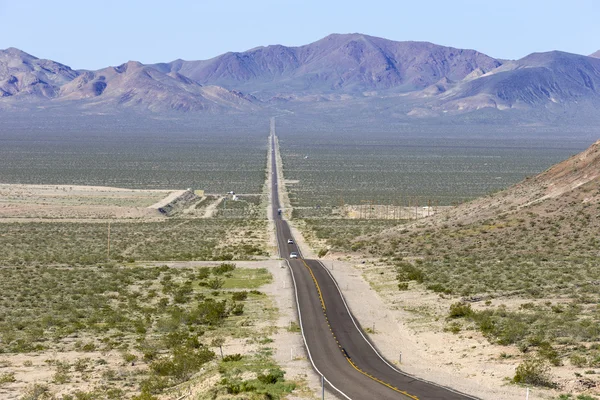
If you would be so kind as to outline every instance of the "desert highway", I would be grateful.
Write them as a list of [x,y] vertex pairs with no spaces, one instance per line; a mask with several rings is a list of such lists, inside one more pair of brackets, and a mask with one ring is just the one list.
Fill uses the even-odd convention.
[[[276,141],[272,122],[270,140],[272,189],[272,213],[275,225],[280,257],[287,260],[291,273],[295,291],[300,324],[309,359],[317,373],[324,377],[325,385],[332,394],[341,399],[364,400],[413,399],[426,400],[430,399],[461,400],[475,398],[434,384],[422,381],[399,371],[375,351],[374,347],[362,333],[362,329],[348,308],[337,284],[327,268],[318,260],[303,259],[301,251],[295,244],[288,244],[288,239],[293,239],[288,223],[278,212],[280,205],[278,189],[276,154]],[[290,259],[290,252],[298,252],[299,259]]]

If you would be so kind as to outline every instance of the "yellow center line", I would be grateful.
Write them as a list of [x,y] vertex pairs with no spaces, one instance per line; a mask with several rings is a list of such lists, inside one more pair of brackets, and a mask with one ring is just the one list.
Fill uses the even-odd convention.
[[369,374],[358,367],[351,359],[345,351],[335,335],[330,324],[327,316],[326,309],[324,301],[320,287],[314,274],[312,270],[309,266],[304,259],[300,259],[308,270],[311,275],[317,290],[322,307],[323,312],[327,323],[332,335],[344,357],[353,368],[362,374],[375,381],[385,386],[414,400],[419,400],[419,398],[395,387]]
[[[315,276],[312,270],[304,260],[303,258],[302,261],[304,265],[308,270],[311,275],[317,289],[322,307],[322,308],[325,314],[326,309],[321,290],[319,286]],[[325,315],[325,316],[327,320],[327,315]]]

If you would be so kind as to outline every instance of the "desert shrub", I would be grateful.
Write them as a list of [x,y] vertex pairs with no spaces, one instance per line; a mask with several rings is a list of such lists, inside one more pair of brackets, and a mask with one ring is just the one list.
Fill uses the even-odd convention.
[[132,397],[131,400],[158,400],[158,398],[150,393],[146,391],[145,391],[137,395]]
[[130,353],[124,353],[122,354],[123,360],[127,363],[131,363],[137,361],[138,357],[134,354]]
[[90,358],[78,358],[74,363],[74,367],[75,371],[80,372],[84,372],[88,367],[91,361]]
[[234,292],[232,295],[232,300],[235,301],[242,301],[246,300],[248,296],[248,292],[246,291],[242,291],[238,292]]
[[270,370],[267,374],[260,374],[256,377],[261,383],[266,384],[274,384],[280,381],[284,381],[283,380],[285,372],[279,368],[275,368]]
[[397,265],[397,279],[400,281],[416,281],[419,283],[423,283],[425,279],[425,274],[422,269],[410,263],[406,262],[402,262]]
[[19,400],[44,400],[48,399],[49,400],[53,397],[49,389],[46,385],[36,383],[31,386],[27,388],[24,394]]
[[0,386],[6,383],[11,383],[16,382],[16,380],[14,372],[9,372],[1,374],[0,375]]
[[328,253],[328,249],[326,248],[321,248],[318,252],[317,256],[319,257],[317,258],[321,258],[323,257]]
[[459,318],[466,317],[472,315],[473,311],[470,304],[462,303],[463,302],[458,302],[450,305],[449,314],[449,318]]
[[69,373],[71,367],[69,363],[57,362],[56,365],[57,370],[56,371],[53,377],[53,382],[56,384],[62,384],[70,382],[71,377]]
[[402,282],[398,283],[398,288],[400,291],[404,291],[409,289],[409,283],[407,282]]
[[228,315],[228,310],[225,300],[218,302],[213,299],[206,299],[206,300],[198,304],[196,308],[191,311],[190,315],[186,317],[191,322],[208,325],[219,325]]
[[247,381],[237,382],[232,382],[225,378],[220,382],[225,388],[228,394],[238,394],[243,393],[252,392],[256,391],[256,386],[251,383]]
[[232,263],[222,263],[218,266],[213,268],[212,270],[213,274],[218,275],[222,275],[228,272],[232,272],[236,269],[236,265]]
[[457,321],[454,321],[450,323],[444,328],[444,331],[450,332],[454,334],[458,334],[461,330],[462,327],[461,326]]
[[207,286],[211,289],[216,290],[222,288],[224,283],[224,280],[218,277],[216,277],[207,282]]
[[167,388],[171,386],[171,381],[168,377],[158,376],[154,375],[141,381],[140,384],[141,393],[144,395],[148,395],[159,394]]
[[437,293],[452,294],[452,290],[439,283],[435,283],[431,284],[427,284],[426,289],[431,290]]
[[517,366],[512,382],[514,383],[525,384],[544,387],[555,387],[555,384],[552,382],[549,374],[550,368],[543,359],[527,359]]
[[538,354],[545,359],[549,361],[552,365],[556,366],[560,366],[562,363],[558,352],[548,341],[543,341],[539,346],[538,350]]
[[198,270],[197,274],[197,278],[198,280],[202,280],[207,279],[210,275],[210,270],[212,270],[208,267],[200,267]]
[[587,366],[588,362],[587,358],[583,356],[576,354],[574,354],[570,356],[569,360],[572,365],[581,368]]
[[227,355],[223,357],[222,361],[224,362],[228,362],[239,361],[244,357],[241,354],[237,353],[235,354]]
[[240,303],[235,303],[237,304],[233,304],[231,308],[231,313],[234,315],[242,315],[244,311],[244,304]]

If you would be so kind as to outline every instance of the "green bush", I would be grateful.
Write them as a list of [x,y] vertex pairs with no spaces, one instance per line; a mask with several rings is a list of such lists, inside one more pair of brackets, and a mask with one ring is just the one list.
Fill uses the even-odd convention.
[[234,304],[231,309],[231,313],[234,315],[242,315],[244,311],[244,304],[238,303],[239,304]]
[[49,400],[53,398],[53,397],[49,389],[46,385],[38,384],[33,384],[32,386],[28,387],[24,394],[19,400]]
[[138,357],[134,354],[130,353],[123,353],[122,356],[125,362],[130,363],[137,361]]
[[224,280],[220,278],[216,277],[215,278],[208,281],[207,286],[211,289],[216,290],[222,288],[224,283]]
[[239,361],[244,357],[241,354],[237,353],[235,354],[227,355],[223,357],[222,361],[224,362],[228,362]]
[[447,288],[442,284],[438,283],[434,283],[426,286],[426,289],[431,290],[437,293],[452,294],[452,290],[448,288]]
[[15,376],[14,372],[8,372],[0,375],[0,386],[6,383],[11,383],[16,382]]
[[159,399],[155,396],[154,396],[148,392],[143,392],[140,394],[132,397],[131,400],[157,400]]
[[208,267],[201,267],[198,269],[197,278],[198,280],[202,280],[206,279],[210,276],[210,272],[212,270]]
[[473,314],[473,311],[470,304],[462,303],[463,302],[459,302],[451,304],[449,311],[449,318],[460,318],[470,316]]
[[397,279],[400,281],[416,281],[419,283],[423,283],[425,279],[425,274],[422,269],[410,263],[406,262],[402,262],[397,265]]
[[572,365],[580,368],[584,367],[588,365],[588,361],[586,357],[576,354],[574,354],[570,356],[569,360]]
[[218,275],[222,275],[228,272],[232,272],[236,269],[236,265],[232,263],[223,263],[218,266],[212,269],[213,274]]
[[274,384],[280,381],[283,381],[284,376],[285,372],[278,368],[276,369],[272,369],[267,373],[269,374],[260,374],[256,377],[261,383],[266,384]]
[[248,292],[246,291],[242,291],[238,292],[234,292],[232,295],[232,300],[235,301],[242,301],[246,300],[248,296]]
[[553,388],[555,385],[551,380],[549,373],[550,368],[543,359],[528,359],[519,364],[516,370],[515,375],[512,380],[513,383],[526,384],[536,386]]

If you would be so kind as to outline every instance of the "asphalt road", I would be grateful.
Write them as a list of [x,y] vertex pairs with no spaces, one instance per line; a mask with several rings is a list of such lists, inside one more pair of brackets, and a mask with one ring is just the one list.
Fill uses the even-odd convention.
[[[275,160],[275,137],[270,137],[272,157],[272,211],[275,224],[280,256],[288,261],[294,283],[301,328],[311,363],[318,374],[324,376],[327,388],[339,398],[357,400],[377,399],[462,400],[475,398],[450,389],[417,379],[398,370],[376,352],[375,348],[362,333],[362,329],[347,307],[337,283],[324,265],[318,260],[303,259],[300,251],[296,244],[287,244],[288,239],[293,239],[288,224],[278,212],[280,206],[278,194],[277,167]],[[301,256],[297,259],[290,259],[290,252],[296,252]]]

